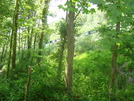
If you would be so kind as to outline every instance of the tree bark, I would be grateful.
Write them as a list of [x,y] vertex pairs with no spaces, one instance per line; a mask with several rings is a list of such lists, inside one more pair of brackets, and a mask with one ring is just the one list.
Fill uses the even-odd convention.
[[[72,77],[73,67],[73,63],[74,49],[74,17],[75,13],[71,11],[69,11],[67,15],[67,20],[66,18],[67,26],[66,24],[67,28],[66,26],[67,30],[67,54],[66,63],[65,78],[65,85],[67,90],[67,94],[70,95],[71,95],[72,87]],[[72,1],[73,0],[70,0],[70,3],[73,5],[71,5],[74,9],[74,5]]]
[[26,86],[25,90],[25,94],[24,98],[25,100],[23,101],[28,101],[27,97],[28,99],[28,93],[30,85],[31,78],[30,77],[30,76],[32,72],[32,70],[30,66],[28,66],[28,76]]
[[45,0],[44,3],[45,4],[42,12],[42,30],[41,34],[39,38],[39,49],[40,49],[38,53],[39,57],[38,60],[38,64],[40,64],[42,52],[41,50],[43,47],[41,46],[43,46],[44,32],[45,29],[47,25],[47,16],[49,4],[50,0]]
[[[112,53],[113,51],[112,56],[111,68],[110,81],[109,88],[110,100],[111,98],[111,93],[112,95],[114,91],[114,87],[115,83],[113,82],[115,82],[116,68],[117,54],[118,56],[117,52],[118,48],[118,45],[115,43],[113,47]],[[118,34],[120,30],[120,23],[119,21],[116,25],[116,30],[117,34],[116,38],[118,38]]]
[[12,44],[13,34],[11,34],[10,42],[9,53],[8,62],[6,75],[6,79],[10,78],[9,77],[10,65],[11,61],[12,49]]
[[6,44],[3,44],[3,46],[1,54],[1,64],[3,61],[5,50]]
[[16,5],[14,13],[13,22],[13,30],[12,28],[13,32],[12,35],[13,33],[13,49],[12,62],[12,67],[13,69],[16,68],[16,54],[17,40],[17,31],[18,25],[17,21],[18,19],[19,5],[19,0],[16,0]]
[[[27,41],[28,52],[27,55],[28,61],[28,65],[31,65],[32,64],[31,53],[32,40],[33,34],[33,27],[28,26],[27,30],[28,34]],[[30,13],[29,13],[28,18],[28,20],[32,18],[30,18]],[[33,11],[29,10],[29,12],[31,12]]]

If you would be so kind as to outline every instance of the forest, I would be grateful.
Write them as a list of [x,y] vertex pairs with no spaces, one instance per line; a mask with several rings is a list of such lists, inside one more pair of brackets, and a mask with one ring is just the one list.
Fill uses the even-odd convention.
[[[1,0],[0,5],[0,69],[0,101],[134,101],[134,30],[134,0]],[[58,7],[54,9],[50,9],[53,7]],[[58,16],[62,14],[62,18]]]

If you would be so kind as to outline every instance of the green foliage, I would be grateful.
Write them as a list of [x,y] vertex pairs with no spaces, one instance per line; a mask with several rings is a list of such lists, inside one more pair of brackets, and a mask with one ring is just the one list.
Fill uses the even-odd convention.
[[[41,67],[35,66],[31,66],[32,70],[32,74],[31,75],[28,75],[26,69],[28,69],[23,66],[23,70],[26,70],[22,72],[20,69],[19,64],[15,71],[11,71],[10,74],[14,74],[15,75],[10,75],[10,79],[8,79],[7,83],[3,78],[0,82],[1,83],[3,84],[0,86],[0,100],[12,101],[10,100],[20,101],[24,100],[24,95],[27,78],[29,76],[30,76],[31,79],[30,84],[28,99],[29,100],[40,101],[38,100],[45,101],[43,100],[51,101],[56,100],[61,101],[59,100],[64,100],[68,99],[64,91],[65,87],[64,87],[63,83],[59,84],[58,85],[56,81],[55,83],[56,75],[56,65],[54,61],[50,61],[49,62],[50,58],[47,58],[47,61],[41,62],[43,63],[39,66]],[[28,60],[25,60],[25,64]]]
[[[61,50],[58,48],[62,46],[63,40],[56,44],[46,45],[45,49],[38,49],[38,44],[40,33],[44,32],[45,37],[44,42],[51,40],[62,38],[66,35],[66,22],[61,21],[54,26],[54,30],[49,29],[47,25],[45,30],[42,29],[40,21],[42,20],[41,11],[43,8],[42,4],[44,0],[27,0],[21,1],[20,6],[18,24],[18,28],[21,30],[18,30],[17,47],[17,53],[16,68],[14,69],[10,68],[10,72],[9,79],[5,80],[6,72],[9,59],[7,59],[9,53],[11,37],[11,32],[13,20],[12,18],[14,9],[15,2],[12,0],[2,0],[0,4],[0,22],[0,44],[1,60],[2,60],[2,49],[5,53],[4,61],[0,62],[0,67],[3,71],[2,75],[0,75],[0,101],[23,101],[24,99],[25,88],[28,76],[31,78],[28,95],[28,100],[31,101],[109,101],[109,95],[108,88],[110,79],[111,55],[111,49],[114,44],[118,45],[118,50],[115,51],[118,53],[117,63],[116,64],[118,68],[124,74],[117,73],[115,80],[115,92],[112,96],[112,101],[133,101],[134,99],[133,94],[134,96],[134,83],[127,83],[129,77],[134,78],[133,66],[134,64],[133,59],[134,61],[133,53],[134,55],[134,47],[133,14],[134,9],[133,0],[72,0],[72,3],[68,1],[63,5],[58,6],[66,11],[71,11],[76,13],[76,16],[80,11],[80,15],[75,20],[75,36],[77,36],[75,54],[74,58],[73,85],[73,94],[71,99],[66,95],[64,83],[65,55],[62,61],[63,65],[60,82],[57,82],[57,70],[59,58]],[[97,30],[99,29],[99,34],[95,33],[96,34],[81,36],[81,34],[87,31]],[[90,2],[98,5],[98,10],[94,8],[90,9]],[[115,31],[117,22],[120,22],[120,32]],[[27,69],[30,65],[32,69],[32,74],[30,75],[27,74]],[[37,58],[43,58],[38,66]],[[27,49],[28,44],[30,39],[31,44],[31,48]],[[39,50],[42,52],[42,56],[38,55]],[[35,41],[35,48],[34,50],[33,45]],[[51,34],[50,38],[48,36]],[[127,65],[123,65],[127,63]]]
[[93,42],[91,40],[90,35],[88,38],[88,34],[87,36],[81,36],[76,39],[76,45],[75,48],[76,46],[75,51],[76,52],[82,53],[89,50],[93,50],[94,46]]
[[99,40],[99,35],[98,37],[96,32],[95,34],[91,35],[83,35],[82,37],[82,35],[76,38],[75,48],[75,52],[78,53],[82,53],[88,51],[96,50],[100,48],[99,43],[100,42],[96,40]]
[[57,30],[58,28],[58,33],[60,36],[60,38],[64,38],[67,34],[66,29],[66,22],[65,21],[61,21],[55,24],[56,28]]
[[[108,99],[108,97],[107,93],[108,93],[107,89],[108,85],[107,85],[109,78],[109,73],[105,71],[109,71],[110,64],[109,63],[110,58],[109,56],[110,52],[103,52],[99,50],[100,51],[89,51],[75,57],[74,64],[74,75],[73,79],[74,81],[74,85],[73,89],[76,94],[78,93],[79,96],[85,98],[83,97],[87,97],[89,99],[87,100],[95,101],[99,100]],[[103,60],[103,61],[100,60],[104,59]]]
[[89,7],[90,7],[90,3],[85,0],[80,1],[82,0],[73,0],[72,2],[68,1],[63,5],[59,5],[59,8],[63,9],[65,11],[71,11],[79,14],[79,11],[83,13],[88,14],[90,12]]
[[9,85],[5,82],[3,82],[5,81],[1,79],[0,82],[1,83],[0,88],[0,100],[8,100],[9,92]]

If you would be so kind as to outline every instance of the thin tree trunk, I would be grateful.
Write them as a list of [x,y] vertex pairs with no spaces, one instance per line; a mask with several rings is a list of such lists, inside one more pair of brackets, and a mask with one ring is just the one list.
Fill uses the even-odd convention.
[[25,100],[23,101],[28,101],[28,98],[27,100],[28,96],[28,93],[30,85],[31,78],[30,77],[32,70],[30,66],[28,66],[28,76],[26,86],[25,90],[25,94],[24,98]]
[[13,32],[12,35],[13,33],[13,49],[12,62],[12,67],[13,69],[16,68],[16,54],[17,40],[17,31],[18,25],[17,21],[18,19],[19,5],[19,0],[16,0],[16,5],[14,13],[13,22],[13,30],[12,28]]
[[33,47],[35,50],[36,46],[36,43],[37,33],[35,33],[34,38]]
[[5,48],[5,50],[3,54],[3,62],[6,62],[8,55],[7,57],[8,45],[6,45]]
[[40,50],[44,47],[41,46],[43,46],[44,32],[45,29],[47,25],[47,16],[49,4],[50,0],[45,0],[44,5],[44,7],[42,13],[42,30],[41,34],[39,38],[39,49],[40,49],[38,53],[39,57],[38,60],[38,64],[40,64],[41,58],[40,56],[42,55],[42,51]]
[[27,56],[29,63],[30,66],[32,63],[31,50],[32,40],[33,28],[32,28],[30,32],[30,29],[28,29],[28,52]]
[[20,61],[21,57],[21,34],[20,33],[21,29],[19,29],[19,36],[18,40],[19,38],[18,43],[18,55],[20,56],[18,56]]
[[[66,62],[65,78],[65,85],[67,90],[67,94],[70,96],[71,95],[72,87],[72,77],[73,67],[73,63],[74,49],[74,17],[75,13],[71,11],[69,11],[69,13],[67,15],[67,28],[66,26],[67,30],[67,56],[66,60],[67,64]],[[73,5],[70,6],[74,7],[73,4],[74,5],[72,1],[73,0],[70,0],[70,3]]]
[[4,44],[2,49],[1,56],[1,64],[3,61],[5,48],[7,46]]
[[11,60],[12,48],[12,44],[13,34],[11,34],[10,43],[9,53],[8,62],[6,75],[6,79],[10,78],[9,77],[10,66]]
[[[109,90],[110,98],[111,100],[111,97],[114,92],[115,78],[116,73],[116,69],[117,55],[118,45],[115,43],[113,47],[113,51],[111,52],[113,52],[112,57],[111,68],[110,81]],[[115,38],[118,38],[118,34],[120,30],[120,23],[119,21],[116,25],[117,37]]]
[[[31,62],[30,59],[31,61],[30,57],[31,59],[31,52],[30,52],[32,41],[32,37],[33,27],[32,30],[30,26],[28,26],[27,31],[28,32],[27,43],[28,50],[27,57],[29,62]],[[28,18],[29,21],[30,18],[30,14],[29,12]],[[30,13],[32,11],[29,10]],[[30,29],[31,29],[31,30],[30,31]]]

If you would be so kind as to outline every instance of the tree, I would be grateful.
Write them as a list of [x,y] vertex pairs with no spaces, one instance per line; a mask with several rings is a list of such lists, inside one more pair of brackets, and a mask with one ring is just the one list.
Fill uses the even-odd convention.
[[38,62],[40,64],[42,52],[41,50],[43,47],[42,48],[44,37],[44,32],[47,27],[47,17],[49,4],[50,0],[45,0],[44,3],[44,7],[42,11],[42,31],[39,37],[39,50],[40,48],[38,55],[39,55]]
[[[73,11],[69,11],[67,15],[66,20],[67,26],[66,24],[67,32],[67,55],[66,64],[65,79],[65,84],[67,89],[67,93],[70,95],[71,94],[72,86],[72,78],[73,68],[73,64],[74,50],[74,19],[75,13]],[[75,8],[74,4],[75,5],[72,1],[73,0],[68,1],[71,3],[70,7],[73,8]]]
[[58,80],[62,79],[61,78],[61,74],[63,65],[63,61],[64,51],[66,47],[65,48],[66,42],[67,38],[66,40],[67,36],[66,23],[65,21],[59,21],[61,22],[57,23],[57,28],[59,28],[60,39],[61,41],[59,44],[58,55],[59,53],[58,58],[58,63],[57,76]]
[[12,68],[16,68],[16,54],[17,40],[17,34],[18,24],[17,19],[18,21],[19,10],[19,6],[20,0],[16,0],[16,4],[14,12],[13,21],[13,28],[12,26],[13,30],[12,28],[13,40],[13,49],[12,62]]
[[[95,0],[97,1],[91,0],[87,0],[90,2],[94,3],[98,5],[98,9],[102,11],[106,11],[106,16],[108,17],[108,21],[107,24],[104,29],[106,29],[107,30],[103,30],[102,34],[103,39],[105,39],[105,43],[106,42],[110,45],[108,45],[111,50],[112,55],[111,62],[110,80],[109,89],[109,99],[112,100],[113,100],[113,94],[114,96],[116,92],[115,83],[115,79],[117,75],[116,76],[117,72],[116,70],[118,69],[117,61],[118,59],[119,48],[123,45],[121,45],[124,40],[123,41],[121,37],[127,32],[123,29],[126,29],[130,22],[131,18],[132,17],[128,16],[128,12],[127,14],[128,11],[130,15],[130,13],[133,9],[133,7],[130,8],[130,3],[132,3],[132,1],[130,0],[131,1],[123,0],[106,0],[108,1],[100,0]],[[125,19],[129,19],[128,22],[124,21]]]
[[[116,72],[117,64],[117,56],[118,58],[117,54],[118,55],[117,51],[118,49],[118,45],[115,43],[112,48],[112,56],[111,69],[111,74],[110,79],[109,92],[110,95],[111,97],[111,93],[112,95],[114,91],[115,79]],[[120,29],[120,23],[119,21],[116,25],[116,29],[117,35],[116,37],[118,38],[118,36]],[[110,98],[110,99],[111,99],[112,98]]]
[[[59,7],[67,11],[66,16],[66,22],[67,38],[67,49],[66,62],[65,77],[65,85],[67,90],[67,94],[70,96],[71,95],[72,85],[72,79],[73,69],[73,65],[74,49],[74,25],[75,27],[74,21],[80,13],[81,12],[85,13],[89,13],[88,8],[90,6],[88,2],[87,4],[87,0],[79,1],[80,0],[73,1],[75,0],[71,0],[67,1],[65,5],[67,5],[67,8],[61,5]],[[78,8],[75,8],[76,4]],[[76,14],[75,16],[75,12],[77,12]]]

